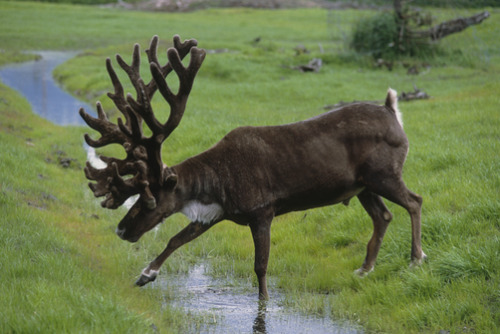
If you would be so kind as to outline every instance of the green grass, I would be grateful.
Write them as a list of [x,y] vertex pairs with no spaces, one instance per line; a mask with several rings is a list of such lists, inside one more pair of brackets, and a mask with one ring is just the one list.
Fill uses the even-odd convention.
[[[161,309],[162,299],[151,291],[140,291],[134,288],[129,278],[135,276],[131,270],[124,280],[126,263],[135,262],[137,266],[141,266],[145,256],[141,247],[131,250],[113,236],[114,225],[122,213],[102,211],[85,189],[80,166],[85,160],[81,139],[82,129],[57,127],[32,114],[29,105],[18,94],[0,84],[0,148],[2,155],[0,162],[0,246],[3,255],[0,262],[1,282],[0,287],[2,316],[0,320],[0,333],[32,333],[107,332],[114,333],[133,332],[149,332],[153,323],[165,332],[181,330],[187,317],[177,311],[167,308],[155,315],[152,310]],[[76,159],[69,168],[63,168],[58,161],[62,155]],[[116,270],[122,260],[124,267]],[[120,255],[129,252],[126,258]]]
[[[132,43],[139,42],[144,50],[152,35],[159,34],[164,49],[175,32],[183,38],[198,38],[200,46],[208,49],[227,48],[229,53],[209,54],[196,80],[183,122],[165,144],[163,157],[170,166],[206,149],[235,126],[277,124],[303,119],[323,112],[322,106],[342,101],[383,99],[388,86],[410,92],[414,84],[431,95],[431,100],[400,104],[411,149],[404,169],[406,184],[424,198],[422,221],[423,247],[429,258],[422,267],[410,270],[410,223],[406,211],[388,202],[395,217],[386,235],[374,273],[360,280],[352,272],[361,265],[371,233],[371,222],[356,199],[348,207],[336,206],[285,215],[274,220],[269,268],[270,292],[284,291],[286,305],[306,312],[359,322],[369,332],[465,332],[490,333],[500,330],[499,252],[500,248],[499,158],[500,120],[499,45],[496,32],[500,29],[497,10],[492,10],[492,17],[474,29],[443,40],[441,57],[431,60],[431,69],[417,76],[409,76],[401,63],[391,72],[372,68],[370,62],[345,50],[341,34],[326,23],[333,18],[346,32],[358,16],[369,12],[308,10],[264,11],[244,9],[210,10],[184,14],[146,13],[63,5],[0,2],[0,48],[14,55],[25,49],[77,49],[86,51],[57,69],[56,76],[68,90],[92,103],[101,98],[112,115],[114,109],[104,95],[111,87],[104,69],[104,58],[119,52],[129,60]],[[29,105],[7,87],[0,86],[0,184],[2,271],[0,332],[63,332],[82,331],[135,332],[152,331],[151,323],[162,331],[182,332],[187,315],[170,308],[162,308],[162,300],[176,297],[156,286],[133,290],[131,285],[146,263],[162,250],[169,238],[187,223],[179,214],[168,219],[158,232],[146,234],[140,242],[133,245],[120,241],[112,232],[123,213],[101,209],[87,188],[81,168],[85,159],[80,139],[88,129],[56,127],[30,114]],[[249,229],[225,221],[192,243],[178,250],[162,267],[166,278],[171,271],[186,271],[195,261],[208,261],[212,276],[256,281],[253,271],[253,246]],[[320,56],[325,64],[318,74],[303,74],[289,68]],[[67,170],[58,166],[60,150],[79,162]],[[158,98],[153,105],[161,117],[166,117],[166,104]],[[312,53],[295,57],[294,46],[304,44]],[[0,52],[0,63],[18,58]],[[447,18],[451,13],[441,9],[437,14]],[[251,43],[256,36],[263,38],[258,45]],[[319,52],[318,42],[326,53]],[[30,19],[31,25],[20,25]]]

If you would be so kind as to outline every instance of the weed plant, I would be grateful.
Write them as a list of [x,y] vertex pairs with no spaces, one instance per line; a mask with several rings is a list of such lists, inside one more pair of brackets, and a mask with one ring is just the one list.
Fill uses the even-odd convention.
[[404,35],[400,36],[400,30],[398,27],[398,19],[393,12],[382,12],[367,18],[362,18],[356,24],[352,36],[351,47],[358,53],[369,55],[376,60],[380,58],[390,61],[406,56],[419,59],[432,58],[437,51],[437,46],[426,40],[413,38],[408,31],[408,27],[403,28]]
[[[392,72],[379,69],[340,52],[342,40],[332,38],[327,26],[327,13],[319,9],[275,11],[240,9],[220,9],[181,14],[132,12],[65,5],[0,2],[0,40],[3,49],[16,52],[28,49],[86,49],[80,55],[58,68],[55,74],[65,88],[89,102],[104,98],[111,85],[104,68],[104,58],[119,52],[127,60],[136,41],[144,48],[153,34],[160,35],[163,49],[168,46],[172,35],[199,39],[200,46],[209,50],[226,49],[224,53],[209,53],[194,85],[183,122],[164,145],[163,157],[170,166],[208,148],[235,126],[281,124],[311,117],[323,112],[323,106],[343,101],[383,99],[388,86],[401,91],[412,90],[414,84],[432,95],[430,100],[400,104],[411,147],[403,174],[408,187],[423,196],[422,233],[424,250],[430,258],[422,267],[410,268],[410,218],[402,208],[387,202],[395,217],[388,230],[374,272],[362,279],[352,274],[362,263],[373,224],[356,199],[348,206],[335,206],[284,215],[273,221],[269,267],[270,292],[283,291],[286,304],[302,311],[360,323],[369,332],[417,333],[438,331],[489,333],[500,331],[499,251],[500,241],[499,112],[499,46],[496,33],[500,28],[496,13],[473,31],[483,41],[480,46],[467,44],[468,39],[448,37],[446,53],[419,76],[407,76],[405,67],[397,64]],[[87,188],[81,168],[85,162],[81,135],[89,129],[56,127],[31,114],[27,102],[5,86],[0,86],[0,177],[1,235],[0,332],[183,332],[183,322],[202,321],[166,305],[173,295],[155,284],[136,290],[131,285],[143,267],[166,246],[167,240],[188,223],[182,215],[173,215],[159,229],[146,234],[137,244],[128,244],[115,237],[113,230],[125,211],[103,210]],[[214,277],[256,281],[253,271],[253,245],[249,229],[224,221],[204,235],[175,252],[164,265],[160,279],[168,280],[168,272],[185,271],[196,261],[206,261]],[[291,68],[315,57],[322,57],[325,63],[319,73],[301,73]],[[65,151],[78,161],[67,170],[58,165],[58,151]],[[346,18],[343,22],[354,22],[361,12],[349,10],[331,13]],[[159,99],[152,102],[161,118],[166,118],[166,103]],[[480,50],[476,55],[490,55],[487,63],[483,57],[471,57],[464,63],[464,55]],[[302,43],[311,53],[297,55],[293,48]],[[116,116],[112,104],[105,102],[105,110]],[[121,152],[119,148],[110,148],[107,153]]]

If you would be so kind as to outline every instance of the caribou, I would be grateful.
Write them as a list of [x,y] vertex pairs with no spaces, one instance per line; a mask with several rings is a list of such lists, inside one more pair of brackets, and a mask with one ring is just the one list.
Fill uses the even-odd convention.
[[[411,253],[412,263],[420,264],[426,258],[421,246],[421,213],[422,197],[409,190],[402,179],[402,171],[409,147],[408,140],[403,129],[395,91],[389,88],[384,105],[356,103],[296,123],[274,126],[240,127],[231,131],[211,148],[174,166],[164,165],[161,154],[162,144],[176,128],[182,119],[195,77],[205,59],[206,51],[197,47],[197,41],[193,39],[182,42],[177,34],[173,39],[173,46],[167,49],[167,64],[160,65],[157,55],[159,39],[154,35],[146,52],[152,77],[146,84],[140,76],[140,46],[135,44],[131,64],[127,64],[120,55],[115,56],[119,65],[128,76],[136,94],[135,99],[130,93],[126,94],[109,58],[105,63],[115,92],[107,94],[122,115],[115,123],[109,120],[100,103],[96,103],[97,117],[90,116],[83,108],[78,111],[89,127],[100,133],[100,138],[95,140],[85,133],[85,140],[89,146],[96,148],[111,144],[120,144],[127,154],[124,159],[100,156],[107,165],[101,169],[95,168],[88,161],[84,171],[95,197],[105,197],[101,204],[104,208],[116,209],[134,194],[140,196],[117,226],[116,233],[119,237],[130,242],[137,242],[142,235],[173,214],[182,212],[191,222],[170,239],[164,251],[143,270],[136,284],[142,286],[155,280],[164,261],[178,248],[196,238],[218,223],[225,220],[249,226],[255,247],[254,270],[258,279],[259,299],[268,299],[266,276],[270,247],[271,223],[274,217],[293,211],[303,210],[341,203],[347,204],[355,195],[373,221],[373,234],[367,245],[365,260],[357,272],[360,276],[372,271],[386,230],[393,216],[384,203],[384,198],[405,208],[410,215],[412,236]],[[168,119],[163,124],[153,113],[151,100],[158,90],[170,107]],[[165,78],[173,71],[178,76],[179,88],[174,93]],[[189,62],[186,67],[181,61],[189,55]],[[146,125],[152,134],[146,135],[143,129]]]

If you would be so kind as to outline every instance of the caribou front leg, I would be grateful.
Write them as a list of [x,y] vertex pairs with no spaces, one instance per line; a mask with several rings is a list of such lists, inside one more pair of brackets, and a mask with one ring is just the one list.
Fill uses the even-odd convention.
[[143,270],[140,277],[135,284],[139,286],[143,286],[146,284],[155,280],[164,261],[179,247],[193,240],[205,232],[216,223],[206,224],[196,222],[192,222],[168,241],[168,244],[164,251]]
[[270,248],[270,229],[272,220],[272,216],[269,218],[261,218],[257,220],[252,224],[250,224],[255,250],[254,270],[258,278],[259,290],[259,299],[264,300],[270,299],[269,298],[267,287],[266,276],[269,256]]

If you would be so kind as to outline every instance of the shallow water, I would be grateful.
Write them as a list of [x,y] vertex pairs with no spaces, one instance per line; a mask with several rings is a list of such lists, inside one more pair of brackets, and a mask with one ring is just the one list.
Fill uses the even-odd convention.
[[[21,63],[11,64],[0,68],[0,80],[5,84],[21,93],[27,99],[31,106],[33,111],[40,116],[58,125],[87,125],[77,112],[81,107],[85,108],[86,112],[92,115],[95,115],[92,108],[86,103],[79,100],[62,89],[53,78],[53,70],[59,65],[77,55],[77,52],[71,51],[39,51],[40,59]],[[87,157],[94,167],[99,168],[104,168],[105,164],[96,155],[95,150],[84,143],[84,147],[87,152]]]
[[60,88],[53,78],[52,73],[56,66],[73,57],[78,53],[74,52],[45,51],[35,52],[40,55],[41,59],[16,64],[12,64],[0,68],[0,79],[3,83],[20,92],[29,102],[34,112],[56,124],[63,125],[85,125],[78,113],[79,107],[84,107],[88,113],[94,110],[87,104],[77,99]]
[[264,333],[268,334],[279,333],[312,333],[316,334],[327,333],[348,334],[363,333],[360,328],[345,323],[337,322],[326,316],[318,316],[306,315],[292,309],[283,306],[284,296],[271,289],[271,300],[262,302],[258,300],[257,288],[243,282],[230,282],[229,280],[215,279],[205,274],[205,266],[200,263],[191,268],[187,275],[176,275],[166,274],[158,277],[158,284],[170,294],[169,305],[182,308],[194,315],[202,317],[205,321],[198,327],[190,329],[194,332],[201,333]]

